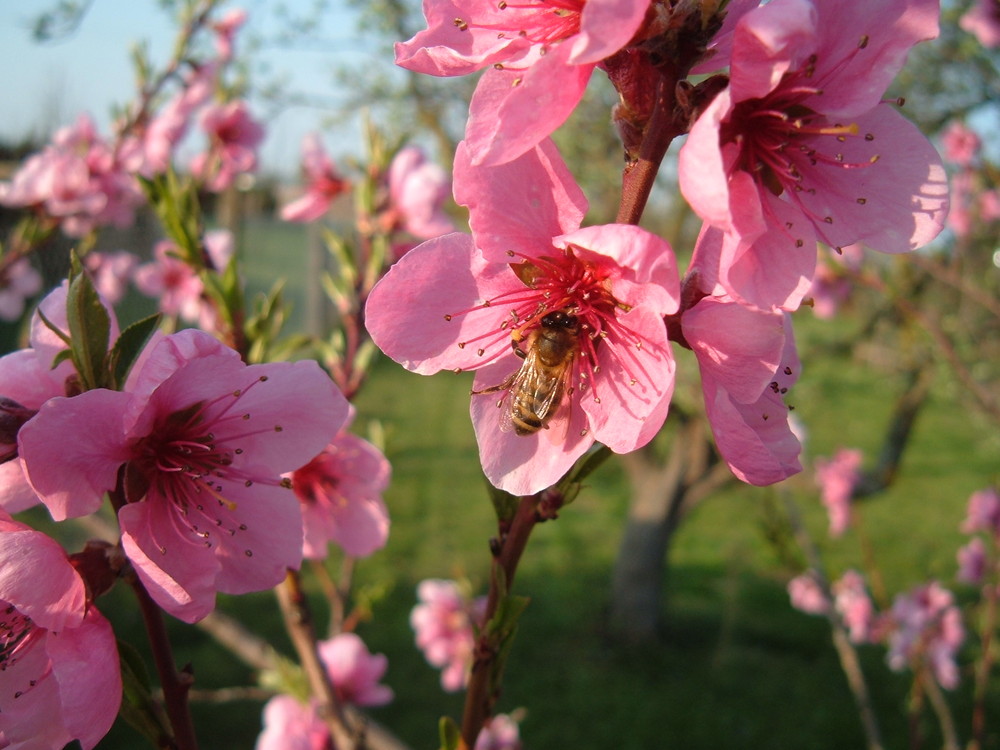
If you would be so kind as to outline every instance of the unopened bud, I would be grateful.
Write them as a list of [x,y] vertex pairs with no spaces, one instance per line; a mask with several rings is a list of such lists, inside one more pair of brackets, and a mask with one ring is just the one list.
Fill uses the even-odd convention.
[[0,464],[9,461],[17,456],[17,435],[20,428],[38,412],[36,410],[28,409],[12,399],[0,395]]

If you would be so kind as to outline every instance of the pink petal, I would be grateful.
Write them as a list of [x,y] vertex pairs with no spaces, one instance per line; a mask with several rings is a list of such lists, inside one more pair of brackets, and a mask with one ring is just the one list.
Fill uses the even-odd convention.
[[[509,251],[535,256],[547,248],[550,238],[578,229],[588,207],[587,200],[553,143],[547,138],[534,149],[503,165],[488,168],[473,165],[468,142],[462,142],[457,149],[455,161],[455,200],[470,209],[470,225],[478,247],[488,259],[505,263],[510,262]],[[511,210],[512,203],[521,206],[524,210]]]
[[[71,398],[55,398],[45,403],[37,415],[21,428],[18,435],[19,451],[28,480],[56,521],[92,513],[101,506],[105,493],[115,487],[118,469],[129,457],[122,426],[122,414],[129,400],[129,394],[114,391],[92,390]],[[72,452],[66,449],[67,444],[73,446]]]
[[626,46],[639,29],[650,7],[648,0],[588,0],[583,6],[580,18],[580,28],[578,33],[563,43],[571,48],[567,60],[573,64],[597,63],[617,52]]
[[481,77],[471,101],[466,137],[473,165],[496,166],[517,158],[541,142],[564,123],[579,102],[595,64],[571,65],[565,60],[570,48],[562,45],[540,58],[526,70],[500,70],[489,68]]

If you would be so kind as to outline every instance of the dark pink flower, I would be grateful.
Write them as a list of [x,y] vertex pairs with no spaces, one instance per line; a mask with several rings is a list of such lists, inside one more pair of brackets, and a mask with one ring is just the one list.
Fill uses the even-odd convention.
[[269,699],[263,708],[263,721],[264,727],[255,744],[255,750],[329,750],[331,743],[330,731],[313,704],[305,703],[290,695],[280,694]]
[[888,637],[889,652],[886,658],[891,669],[898,671],[908,668],[915,670],[922,663],[929,665],[935,678],[942,687],[952,689],[958,686],[959,675],[955,659],[965,635],[960,612],[955,604],[953,594],[935,581],[917,587],[908,593],[898,595],[889,614],[892,629]]
[[302,144],[302,169],[307,181],[306,194],[281,208],[280,217],[285,221],[308,222],[321,218],[328,210],[334,199],[349,188],[349,182],[339,175],[332,160],[327,154],[317,134],[311,133],[304,136]]
[[498,3],[493,0],[424,0],[423,8],[428,28],[396,47],[396,64],[413,71],[440,76],[465,75],[486,68],[473,97],[466,135],[472,163],[503,164],[533,148],[563,123],[578,103],[596,64],[625,47],[641,26],[649,7],[649,0],[529,0],[525,2]]
[[243,8],[231,8],[218,20],[211,23],[211,27],[216,35],[216,48],[220,60],[227,61],[232,60],[234,41],[236,34],[246,21],[248,14]]
[[[79,389],[77,374],[70,359],[64,359],[55,365],[56,358],[66,351],[66,344],[42,320],[42,315],[63,332],[68,331],[67,314],[67,281],[43,298],[31,321],[28,347],[0,357],[0,396],[13,400],[29,411],[35,411],[51,398],[74,395]],[[16,513],[38,504],[39,498],[27,483],[20,460],[11,460],[0,464],[0,507],[10,513]],[[104,304],[111,322],[110,340],[118,339],[119,330],[115,314],[105,299]]]
[[[425,243],[403,256],[373,290],[367,304],[366,323],[374,341],[388,355],[416,373],[429,374],[442,370],[477,370],[471,407],[484,472],[494,485],[518,495],[535,493],[555,483],[597,439],[616,452],[629,452],[651,440],[665,420],[673,387],[674,363],[662,317],[677,310],[678,283],[672,250],[663,239],[632,225],[611,225],[577,228],[587,203],[552,144],[548,142],[514,161],[497,168],[474,168],[463,145],[456,158],[457,201],[469,207],[473,238],[455,233]],[[539,358],[538,341],[545,341],[545,362]]]
[[209,136],[209,148],[195,157],[191,164],[192,174],[205,181],[206,188],[214,192],[219,192],[229,187],[238,175],[253,172],[257,167],[257,148],[264,138],[265,130],[249,113],[246,103],[239,99],[223,104],[211,104],[202,111],[200,121],[201,128]]
[[442,670],[441,677],[442,688],[450,693],[461,690],[467,682],[472,662],[474,642],[474,628],[481,627],[486,605],[485,597],[472,600],[454,580],[426,579],[418,585],[417,594],[419,602],[411,611],[410,623],[415,633],[416,644],[431,665]]
[[443,205],[451,193],[451,184],[449,176],[443,168],[428,159],[422,150],[414,146],[408,146],[398,152],[389,166],[388,177],[389,203],[384,221],[391,227],[404,231],[420,239],[430,239],[455,230],[454,223],[443,210]]
[[941,231],[947,208],[947,181],[940,159],[927,139],[880,97],[914,43],[937,36],[938,0],[857,0],[836,4],[797,0],[776,0],[746,13],[737,24],[734,35],[729,87],[714,99],[697,120],[680,152],[679,178],[682,191],[701,218],[726,232],[718,278],[730,294],[763,308],[795,309],[808,289],[814,271],[817,239],[834,248],[860,242],[883,252],[905,252],[926,243]]
[[388,537],[389,516],[381,495],[389,484],[391,471],[389,463],[376,447],[342,429],[330,444],[317,456],[290,475],[294,491],[301,504],[304,532],[304,558],[323,559],[327,556],[329,542],[335,542],[351,557],[364,557],[383,547]]
[[126,503],[118,511],[124,550],[153,598],[167,611],[184,621],[196,621],[213,609],[216,591],[236,594],[268,588],[281,581],[288,567],[298,567],[302,553],[302,524],[299,503],[280,475],[302,465],[324,447],[347,417],[348,403],[314,361],[246,366],[235,353],[201,330],[185,330],[156,341],[123,392],[94,389],[75,397],[50,399],[19,433],[19,451],[30,483],[56,520],[89,514],[100,508],[105,493],[116,488],[121,475]]
[[117,714],[122,690],[115,636],[109,624],[93,606],[88,606],[84,584],[57,542],[0,512],[0,746],[7,748],[37,749],[62,748],[77,739],[84,750],[93,749],[109,730]]
[[187,133],[193,113],[211,98],[216,83],[218,64],[213,62],[195,67],[185,76],[182,89],[171,98],[154,116],[142,133],[141,143],[142,151],[142,174],[149,176],[166,172],[171,164],[174,151]]
[[822,501],[827,510],[829,518],[829,532],[832,537],[840,537],[849,526],[851,515],[851,506],[854,490],[861,478],[860,468],[863,456],[861,450],[840,448],[832,459],[818,457],[815,462],[816,482],[820,486]]
[[959,23],[964,30],[976,36],[982,46],[991,49],[1000,46],[1000,3],[996,0],[976,0],[976,4],[960,18]]

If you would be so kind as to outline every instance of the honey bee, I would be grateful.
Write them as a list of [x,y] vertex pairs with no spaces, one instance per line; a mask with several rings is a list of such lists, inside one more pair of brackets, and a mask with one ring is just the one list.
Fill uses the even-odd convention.
[[564,311],[554,311],[543,316],[538,327],[528,335],[526,350],[520,348],[516,340],[512,342],[515,352],[524,360],[519,369],[499,385],[477,392],[482,393],[504,390],[509,393],[499,405],[507,407],[501,412],[500,425],[503,431],[513,430],[519,436],[533,435],[545,426],[556,413],[567,391],[566,383],[572,371],[572,365],[579,351],[579,329],[576,316]]

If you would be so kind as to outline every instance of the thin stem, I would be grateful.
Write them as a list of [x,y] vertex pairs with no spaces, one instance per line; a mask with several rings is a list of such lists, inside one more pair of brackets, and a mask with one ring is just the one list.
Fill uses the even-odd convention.
[[[976,666],[974,689],[974,698],[972,718],[972,738],[968,750],[980,750],[985,739],[986,727],[986,715],[985,706],[989,677],[995,658],[995,652],[993,635],[997,625],[998,607],[998,576],[1000,561],[995,561],[993,565],[993,575],[984,587],[984,613],[981,628],[980,659]],[[996,543],[993,547],[994,559],[996,556]]]
[[133,574],[129,579],[138,601],[163,692],[165,709],[174,734],[174,742],[169,747],[179,750],[197,750],[198,745],[188,704],[188,693],[193,681],[192,673],[186,669],[179,672],[176,669],[162,611],[152,599],[137,576]]
[[[508,531],[500,537],[499,548],[493,558],[490,588],[484,622],[488,623],[496,613],[500,602],[506,596],[533,528],[542,519],[538,512],[541,499],[541,494],[521,498],[516,512]],[[474,747],[480,731],[492,712],[497,696],[491,685],[491,680],[498,655],[484,628],[476,644],[472,669],[466,696],[461,735],[462,739],[461,750],[468,750]]]
[[951,710],[946,701],[940,687],[929,671],[926,675],[925,690],[933,710],[937,716],[942,733],[944,745],[944,750],[959,750],[959,742]]
[[278,585],[275,590],[285,622],[286,628],[298,655],[300,663],[308,678],[311,694],[318,702],[317,712],[329,729],[335,746],[340,750],[351,750],[363,746],[359,738],[350,730],[342,707],[317,650],[317,641],[311,615],[301,583],[301,579],[297,571],[289,570],[283,583]]

